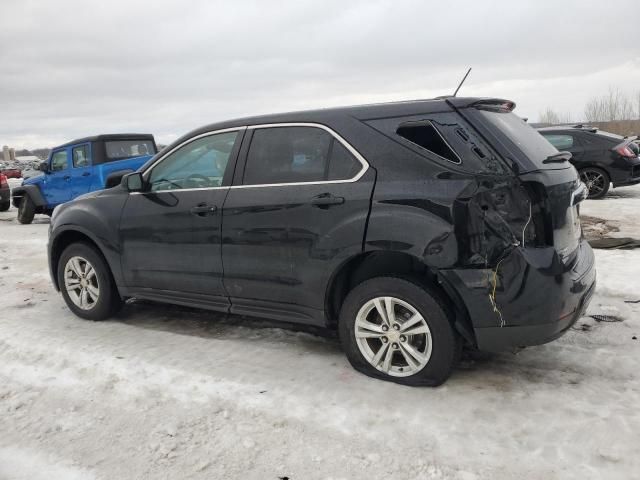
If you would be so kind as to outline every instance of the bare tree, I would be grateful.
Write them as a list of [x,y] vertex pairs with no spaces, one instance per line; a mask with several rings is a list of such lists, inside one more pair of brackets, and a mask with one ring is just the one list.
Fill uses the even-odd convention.
[[558,113],[548,106],[545,111],[539,114],[539,122],[546,124],[552,124],[571,123],[571,116],[569,112]]
[[604,96],[592,98],[585,106],[585,119],[589,122],[618,121],[630,120],[635,117],[633,102],[617,88],[610,87],[608,93]]

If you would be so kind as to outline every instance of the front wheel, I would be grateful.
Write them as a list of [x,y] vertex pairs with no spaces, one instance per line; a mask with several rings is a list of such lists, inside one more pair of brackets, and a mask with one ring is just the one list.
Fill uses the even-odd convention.
[[19,205],[17,217],[19,223],[24,224],[30,224],[33,220],[35,213],[35,205],[29,196],[25,195],[21,200]]
[[599,199],[604,197],[607,193],[610,187],[610,177],[604,170],[594,167],[587,167],[579,171],[581,181],[586,184],[589,192],[588,197],[590,199]]
[[340,315],[339,332],[343,347],[350,362],[355,369],[369,376],[413,386],[437,386],[444,382],[450,375],[459,357],[461,349],[461,339],[453,328],[444,304],[436,293],[406,279],[393,277],[378,277],[364,282],[353,289],[344,301]]
[[64,250],[58,262],[57,271],[58,284],[67,306],[79,317],[90,320],[104,320],[113,315],[122,305],[122,301],[118,293],[109,268],[102,255],[91,246],[85,243],[73,243]]

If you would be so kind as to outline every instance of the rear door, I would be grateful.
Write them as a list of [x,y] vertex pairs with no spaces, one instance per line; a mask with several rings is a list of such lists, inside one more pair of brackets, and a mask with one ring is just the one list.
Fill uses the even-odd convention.
[[45,182],[44,195],[48,205],[57,205],[71,200],[71,190],[70,186],[71,174],[69,155],[69,148],[65,147],[52,151],[49,167],[49,172],[46,176]]
[[120,232],[123,251],[122,261],[126,285],[134,290],[152,295],[180,295],[201,301],[211,307],[225,309],[228,304],[222,282],[222,268],[220,243],[222,215],[221,211],[227,192],[244,129],[234,129],[208,133],[191,139],[167,153],[144,173],[146,191],[130,193],[121,218]]
[[297,322],[321,323],[328,277],[338,264],[350,256],[361,251],[375,174],[360,155],[337,134],[324,126],[312,124],[280,124],[249,127],[234,181],[223,209],[223,243],[224,285],[231,298],[231,312],[249,314],[259,312],[263,316],[280,319],[292,315]]
[[71,176],[70,180],[71,198],[74,198],[85,193],[89,193],[92,180],[91,147],[91,143],[87,143],[71,147],[71,168],[70,172]]

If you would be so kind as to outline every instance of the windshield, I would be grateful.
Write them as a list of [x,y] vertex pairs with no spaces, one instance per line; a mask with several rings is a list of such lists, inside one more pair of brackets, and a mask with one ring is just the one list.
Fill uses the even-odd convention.
[[558,153],[558,150],[533,128],[518,116],[512,113],[478,110],[481,116],[492,124],[506,140],[518,149],[539,168],[548,168],[542,162],[550,156]]
[[152,155],[156,154],[153,142],[149,140],[120,140],[116,141],[106,141],[105,143],[106,155],[109,160],[114,160],[140,156],[147,155]]

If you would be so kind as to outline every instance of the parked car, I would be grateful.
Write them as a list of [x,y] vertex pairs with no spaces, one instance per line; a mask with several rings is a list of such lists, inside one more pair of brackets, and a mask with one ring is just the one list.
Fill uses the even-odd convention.
[[595,287],[594,253],[582,237],[577,207],[588,193],[567,158],[512,112],[515,104],[501,99],[451,98],[321,110],[248,118],[209,125],[183,136],[137,172],[126,175],[119,187],[87,194],[56,209],[51,220],[48,254],[53,283],[74,313],[83,319],[102,320],[114,314],[126,298],[138,298],[337,329],[350,363],[366,375],[411,385],[439,385],[450,375],[464,342],[480,350],[499,351],[548,342],[563,334],[581,316]]
[[537,129],[547,140],[559,150],[572,153],[571,163],[576,167],[583,182],[589,187],[589,198],[597,199],[602,198],[607,194],[611,183],[616,187],[634,185],[640,183],[640,160],[636,146],[633,142],[637,137],[625,137],[600,130],[594,127],[582,125],[568,126],[547,127]]
[[118,184],[123,174],[135,171],[156,153],[156,144],[152,134],[106,134],[76,140],[52,149],[48,159],[39,166],[43,174],[25,179],[20,187],[14,188],[12,195],[13,204],[18,210],[18,222],[25,224],[31,223],[36,213],[51,215],[55,207],[86,193],[114,186]]
[[11,203],[10,202],[10,189],[6,175],[0,173],[0,211],[7,211],[10,207]]
[[22,172],[20,169],[16,168],[9,168],[6,164],[0,163],[0,174],[4,175],[8,178],[21,178],[22,176]]

